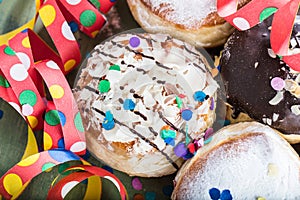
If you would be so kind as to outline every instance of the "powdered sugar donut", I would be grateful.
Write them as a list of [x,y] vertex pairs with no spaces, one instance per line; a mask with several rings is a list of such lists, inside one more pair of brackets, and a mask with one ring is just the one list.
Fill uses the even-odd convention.
[[[233,28],[227,23],[217,14],[216,10],[217,0],[192,0],[188,1],[178,0],[127,0],[131,12],[136,20],[141,26],[144,29],[149,32],[156,33],[166,33],[172,35],[173,37],[181,39],[199,47],[214,47],[224,43],[232,32]],[[239,6],[246,4],[250,0],[239,0]]]
[[181,41],[173,39],[169,35],[137,33],[139,34],[123,34],[116,36],[97,46],[91,54],[79,75],[74,94],[79,106],[87,132],[87,145],[91,153],[112,167],[132,175],[154,177],[173,173],[182,165],[183,159],[175,155],[174,149],[178,143],[201,138],[206,130],[211,127],[215,119],[215,108],[218,85],[209,72],[209,65],[205,57],[192,46]]

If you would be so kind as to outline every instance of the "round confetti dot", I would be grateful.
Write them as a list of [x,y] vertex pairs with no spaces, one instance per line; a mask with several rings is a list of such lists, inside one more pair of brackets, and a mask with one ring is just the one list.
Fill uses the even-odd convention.
[[28,104],[32,106],[34,106],[36,104],[37,100],[37,96],[33,91],[29,90],[25,90],[21,92],[19,96],[19,101],[21,105]]
[[101,6],[99,1],[97,0],[90,0],[90,1],[98,10],[100,7]]
[[210,198],[213,200],[218,200],[219,199],[221,194],[220,195],[220,190],[216,188],[211,188],[209,191]]
[[105,93],[109,91],[110,87],[110,82],[107,80],[101,80],[98,86],[98,88],[101,93]]
[[47,5],[41,8],[39,13],[44,25],[47,27],[51,25],[54,21],[56,17],[56,12],[55,8],[51,5]]
[[111,66],[110,66],[109,70],[113,70],[120,71],[120,66],[118,65],[113,65]]
[[169,197],[171,197],[172,193],[173,193],[174,187],[171,185],[167,185],[165,186],[164,186],[162,190],[163,190],[163,194]]
[[4,177],[3,182],[3,184],[6,191],[11,195],[13,195],[17,193],[21,190],[23,185],[22,180],[17,174],[8,174]]
[[59,70],[60,69],[58,65],[53,61],[48,61],[46,64],[46,66],[52,69],[55,69]]
[[118,183],[113,177],[109,176],[105,176],[102,178],[107,178],[105,179],[109,180],[115,185],[119,192],[120,192],[120,185]]
[[28,73],[26,69],[23,64],[17,64],[13,65],[10,69],[10,76],[16,81],[23,81],[28,77]]
[[64,149],[65,148],[64,139],[65,138],[60,138],[62,139],[59,139],[57,144],[58,146],[58,148]]
[[143,188],[142,184],[139,178],[136,177],[132,179],[132,187],[136,190],[142,190]]
[[79,112],[75,115],[74,122],[75,126],[78,131],[83,132],[84,132],[84,126],[83,125],[81,116]]
[[49,87],[49,91],[52,97],[52,98],[57,99],[59,99],[63,97],[64,95],[64,89],[59,85],[53,85]]
[[73,160],[79,160],[79,157],[75,155],[75,154],[68,151],[57,149],[55,150],[49,150],[48,152],[51,157],[56,161],[61,163]]
[[73,152],[81,152],[85,150],[86,148],[86,143],[82,141],[81,142],[77,142],[70,147],[70,150]]
[[11,47],[8,46],[4,48],[4,53],[7,55],[15,55],[15,53]]
[[76,64],[76,61],[73,59],[71,59],[67,61],[64,65],[64,70],[67,72],[71,70]]
[[67,3],[71,5],[76,5],[80,3],[82,1],[80,0],[67,0]]
[[62,188],[61,193],[61,197],[64,198],[65,198],[66,195],[78,184],[80,183],[77,181],[73,181],[66,183]]
[[27,54],[20,52],[19,52],[15,54],[17,55],[17,56],[20,60],[26,69],[27,71],[30,67],[31,63],[29,56]]
[[202,91],[198,91],[194,93],[193,97],[195,101],[204,102],[205,98],[206,98],[206,94]]
[[47,112],[46,111],[45,118],[46,123],[52,126],[55,126],[59,124],[60,123],[60,119],[58,113],[58,111],[56,110],[51,110]]
[[140,39],[137,37],[131,37],[129,41],[130,46],[134,48],[138,47],[140,44]]
[[38,123],[38,119],[34,116],[27,116],[27,119],[29,123],[30,127],[34,129],[36,126],[37,128]]
[[260,14],[259,18],[260,22],[261,22],[270,16],[278,10],[277,8],[273,7],[267,7],[269,8],[265,8]]
[[70,23],[69,21],[69,25],[70,27],[72,32],[74,33],[78,31],[79,29],[79,27],[77,23],[73,21],[71,21]]
[[187,109],[186,109],[182,111],[181,114],[182,119],[186,120],[184,121],[189,121],[192,117],[193,116],[193,112],[191,110]]
[[9,88],[10,86],[9,82],[6,80],[8,79],[6,79],[2,76],[0,74],[0,86],[4,87],[5,88]]
[[245,19],[241,17],[237,17],[233,19],[233,22],[235,26],[241,30],[246,30],[250,28],[250,26],[249,22]]
[[62,127],[63,126],[66,124],[66,119],[65,114],[60,111],[58,111],[58,113]]
[[55,165],[54,163],[48,162],[49,163],[45,163],[42,167],[42,171],[44,172],[47,172],[51,170]]
[[62,26],[61,31],[63,36],[68,40],[73,41],[75,41],[75,38],[70,28],[70,27],[66,21],[62,24]]
[[25,167],[32,165],[37,162],[40,156],[40,154],[35,154],[31,156],[30,156],[23,160],[18,163],[18,166]]
[[1,109],[0,112],[0,121],[3,117],[4,113]]
[[80,21],[83,26],[88,27],[92,26],[96,21],[96,14],[91,10],[87,10],[83,11],[80,15]]
[[25,117],[26,116],[32,115],[33,111],[34,111],[32,106],[28,104],[24,104],[23,106],[22,104],[22,113]]
[[282,78],[278,77],[274,77],[271,81],[271,85],[274,90],[279,91],[283,90],[285,86],[285,82]]
[[53,142],[51,136],[46,132],[43,133],[43,138],[44,150],[48,150],[52,148],[53,144]]
[[27,37],[25,37],[22,41],[22,46],[26,48],[30,48],[31,47],[28,35]]
[[154,192],[146,192],[145,196],[146,200],[155,200],[156,198],[156,193]]
[[136,194],[133,196],[133,200],[145,200],[144,196],[141,194]]

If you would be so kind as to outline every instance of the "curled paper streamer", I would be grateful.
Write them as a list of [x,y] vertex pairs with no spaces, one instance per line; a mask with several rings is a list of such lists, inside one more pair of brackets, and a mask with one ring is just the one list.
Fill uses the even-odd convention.
[[270,41],[271,47],[275,54],[281,56],[283,61],[290,66],[293,70],[300,71],[300,66],[299,62],[300,58],[300,53],[292,54],[289,50],[289,43],[294,23],[299,7],[300,0],[253,0],[243,7],[237,11],[237,0],[218,0],[217,3],[218,14],[235,27],[240,30],[246,30],[251,28],[270,16],[270,15],[275,14],[272,22],[271,37]]

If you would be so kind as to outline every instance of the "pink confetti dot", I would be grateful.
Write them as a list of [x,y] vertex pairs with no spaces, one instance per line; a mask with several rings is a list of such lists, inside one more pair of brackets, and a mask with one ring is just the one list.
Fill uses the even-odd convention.
[[142,184],[139,178],[136,177],[132,179],[132,185],[135,190],[142,190]]
[[280,90],[284,89],[285,85],[285,82],[282,78],[278,77],[274,77],[271,81],[271,85],[273,89],[277,91],[282,91]]

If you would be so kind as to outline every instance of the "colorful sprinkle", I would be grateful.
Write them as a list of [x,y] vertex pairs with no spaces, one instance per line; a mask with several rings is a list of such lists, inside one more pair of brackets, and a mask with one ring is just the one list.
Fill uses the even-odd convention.
[[214,98],[212,97],[211,99],[210,110],[214,110],[215,106]]
[[188,154],[188,151],[184,143],[180,142],[182,143],[177,144],[174,149],[174,151],[175,155],[179,157],[183,157]]
[[213,200],[218,200],[220,198],[221,194],[219,189],[215,188],[211,188],[209,191],[210,198]]
[[110,82],[107,80],[101,80],[98,86],[98,88],[100,92],[101,93],[105,93],[109,91],[110,89]]
[[123,105],[124,110],[132,110],[130,111],[134,110],[135,106],[135,104],[133,100],[129,99],[125,99]]
[[183,111],[182,109],[181,116],[185,121],[189,121],[192,117],[193,116],[193,112],[192,111],[188,109],[184,109]]
[[156,198],[156,193],[154,192],[146,192],[145,196],[146,200],[155,200]]
[[96,14],[91,10],[86,10],[82,12],[80,16],[80,21],[83,26],[88,27],[93,26],[96,21]]
[[136,177],[132,179],[132,187],[136,190],[142,190],[143,187],[141,182],[139,178]]
[[278,77],[274,77],[271,81],[271,85],[274,90],[279,91],[283,90],[285,86],[285,82],[282,78]]
[[220,200],[232,200],[233,199],[231,194],[229,190],[228,189],[224,189],[226,190],[223,190],[220,196]]
[[137,37],[131,37],[129,41],[130,46],[134,48],[138,47],[140,44],[140,39]]
[[165,140],[167,138],[175,138],[176,136],[176,131],[168,129],[162,129],[160,132],[161,138]]
[[195,92],[193,96],[195,98],[193,99],[199,102],[204,102],[204,101],[206,98],[206,94],[202,91],[199,91]]
[[164,142],[169,145],[174,146],[175,146],[175,142],[174,138],[172,138],[168,137],[164,139]]
[[196,148],[194,143],[189,143],[191,144],[187,144],[189,145],[187,146],[190,153],[194,154],[196,152]]
[[214,132],[213,128],[208,128],[205,132],[204,136],[204,140],[206,140],[212,136]]
[[105,117],[103,123],[102,122],[102,127],[106,130],[110,130],[114,128],[115,124],[113,117],[113,114],[109,111],[108,110],[105,114]]
[[182,108],[183,103],[181,98],[178,96],[176,96],[176,101],[178,108]]
[[120,66],[118,65],[113,65],[111,66],[110,66],[109,70],[113,70],[120,71]]

